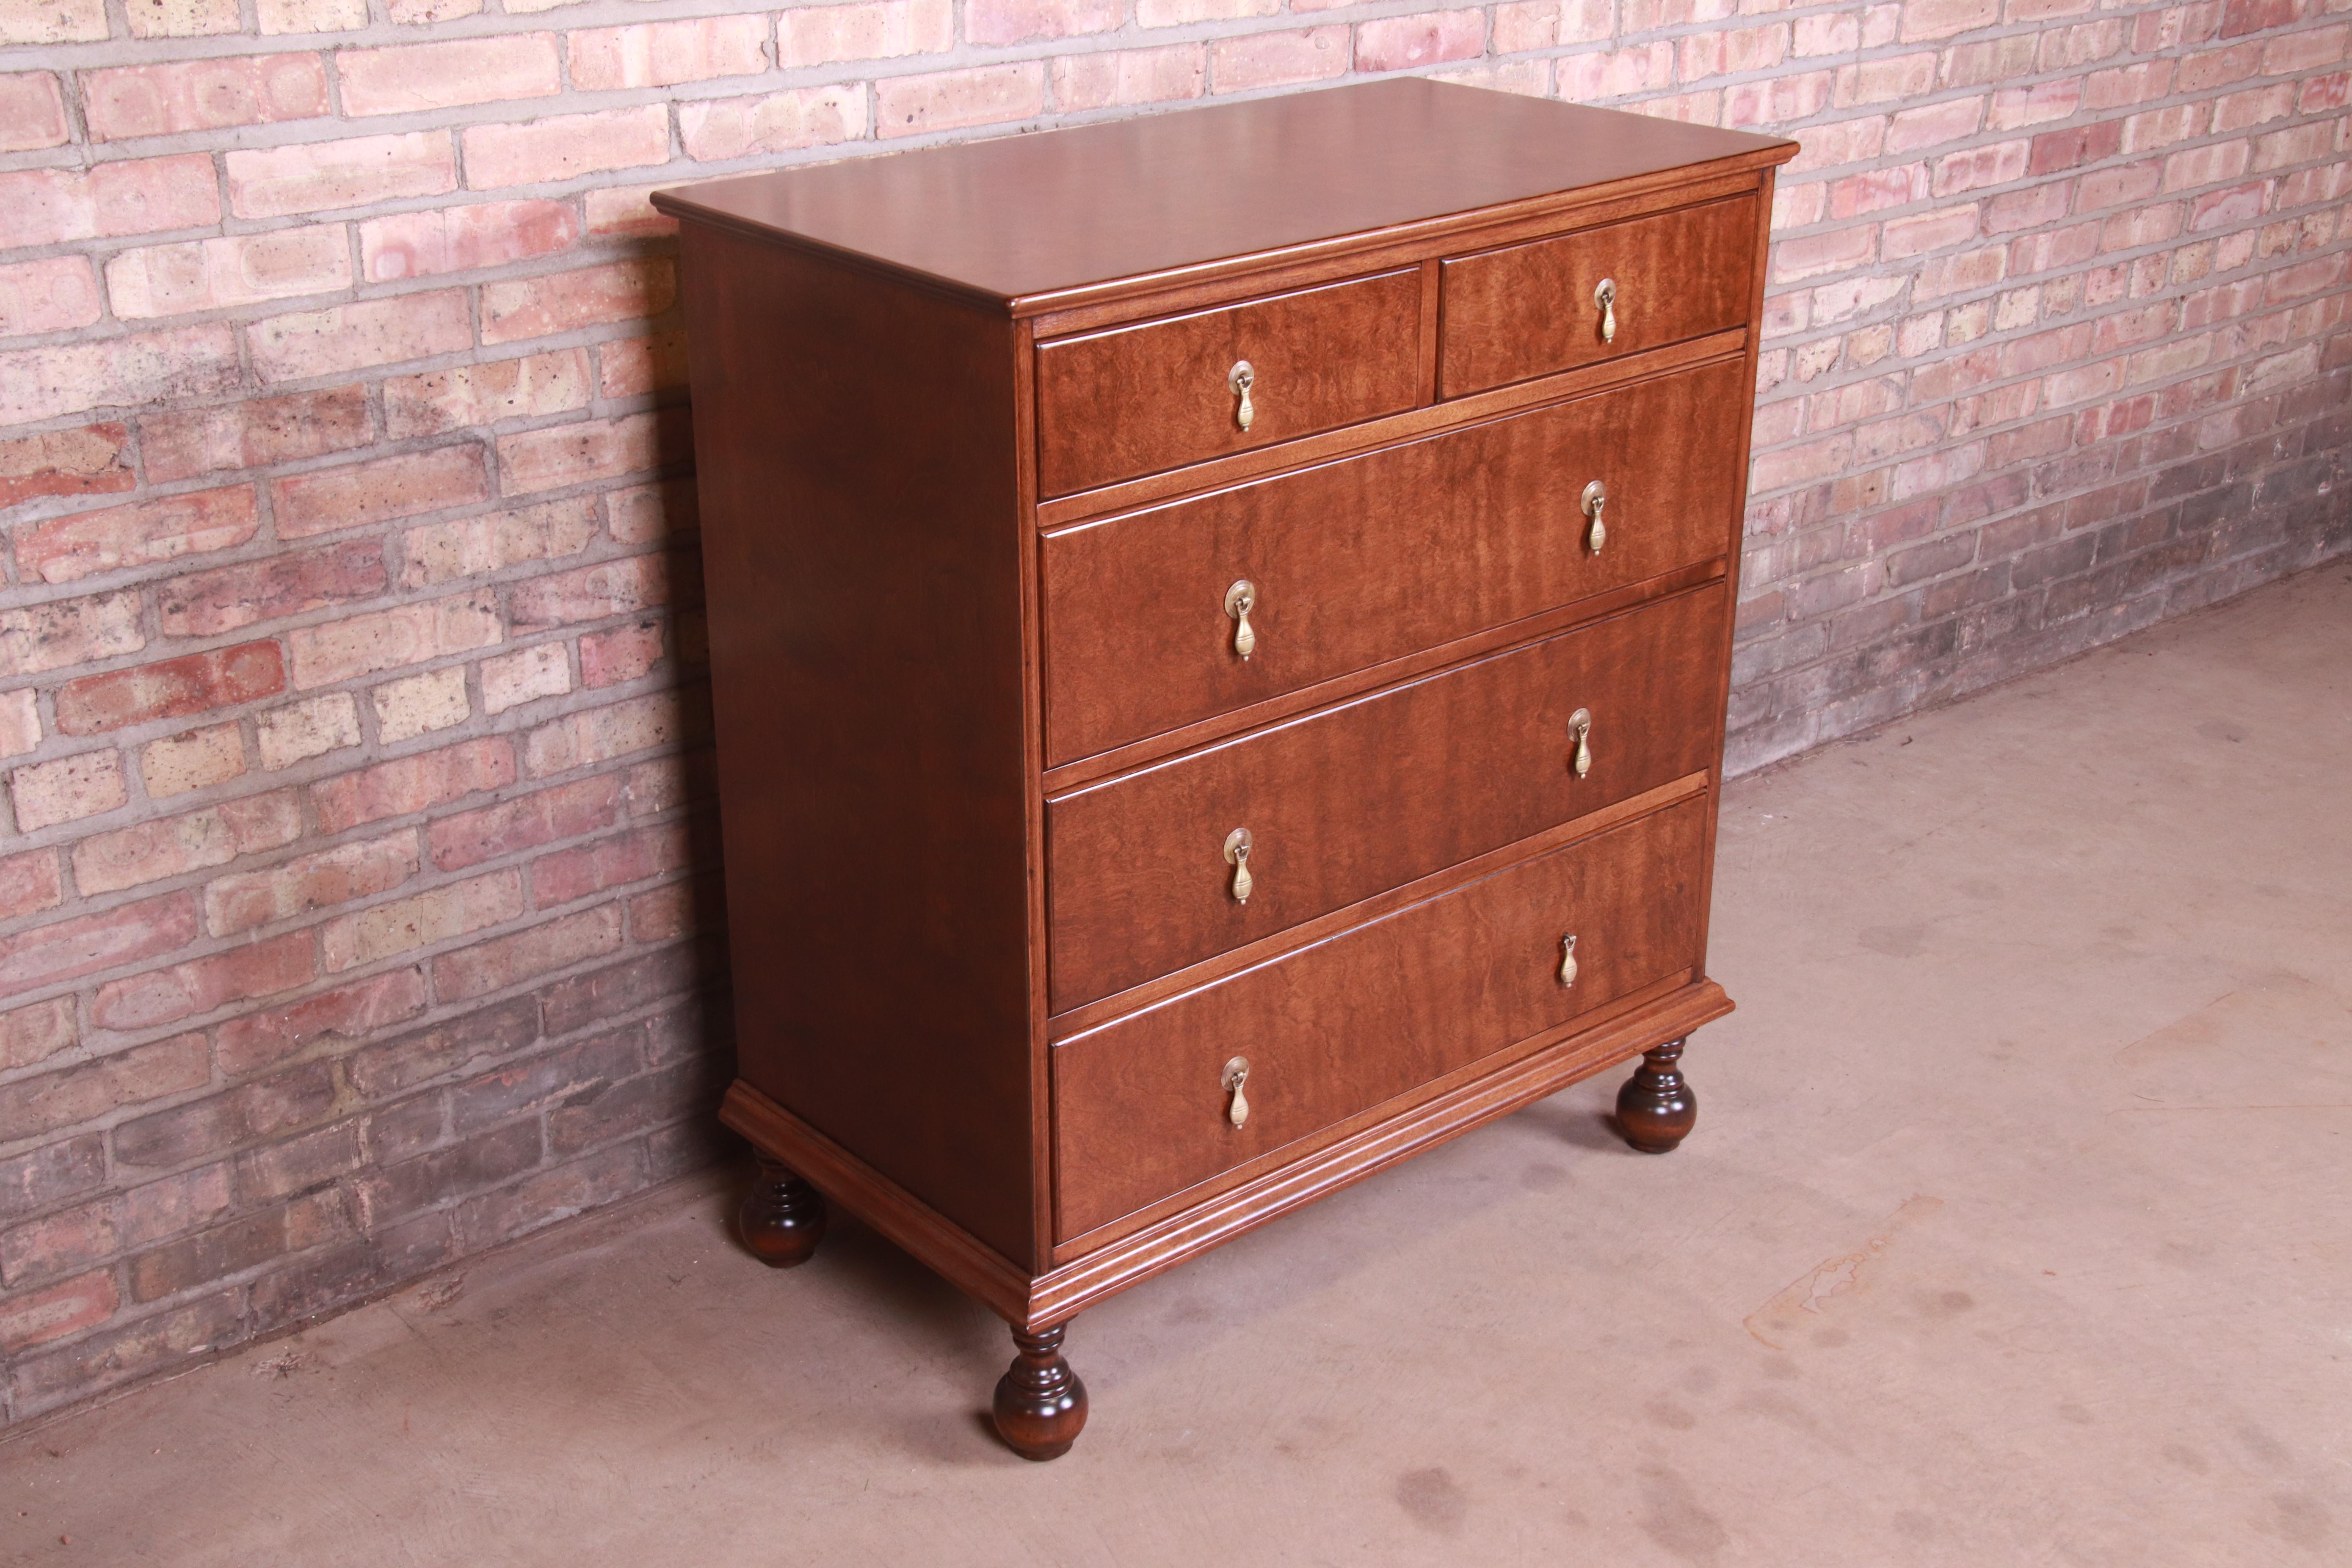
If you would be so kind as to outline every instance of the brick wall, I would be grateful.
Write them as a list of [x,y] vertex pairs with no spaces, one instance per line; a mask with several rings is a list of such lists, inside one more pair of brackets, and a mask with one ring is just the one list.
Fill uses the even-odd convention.
[[711,0],[0,0],[0,760],[8,809],[0,872],[0,1415],[15,1422],[342,1303],[711,1159],[710,1101],[726,1071],[694,537],[671,242],[646,191],[705,175],[1403,70],[1801,136],[1780,194],[1735,719],[1736,763],[1750,766],[2246,587],[2346,546],[2347,0],[2213,0],[2188,6],[2033,0],[1779,6],[1766,0],[1545,0],[1433,12],[1384,0],[866,0],[740,15]]

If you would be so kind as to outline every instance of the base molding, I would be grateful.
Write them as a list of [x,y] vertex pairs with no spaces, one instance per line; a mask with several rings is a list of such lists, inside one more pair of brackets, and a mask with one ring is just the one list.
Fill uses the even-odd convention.
[[1718,984],[1700,980],[1646,1007],[1513,1058],[1488,1074],[1430,1098],[1284,1168],[1234,1187],[1040,1275],[1003,1256],[740,1079],[730,1087],[719,1113],[723,1122],[959,1288],[1019,1329],[1033,1332],[1066,1321],[1091,1305],[1290,1211],[1726,1016],[1734,1005]]

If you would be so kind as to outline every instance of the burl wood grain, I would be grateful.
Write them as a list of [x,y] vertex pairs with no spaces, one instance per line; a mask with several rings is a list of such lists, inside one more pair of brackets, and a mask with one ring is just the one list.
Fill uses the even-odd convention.
[[[1743,196],[1488,252],[1443,262],[1440,394],[1448,397],[1666,344],[1740,324],[1748,319],[1758,211],[1756,198]],[[1614,340],[1604,340],[1594,291],[1604,278],[1617,283]]]
[[[1692,965],[1697,948],[1697,889],[1708,800],[1699,796],[1532,860],[1066,1043],[1054,1051],[1059,1236],[1076,1237]],[[1247,1056],[1250,1115],[1240,1129],[1230,1125],[1219,1073],[1234,1055]],[[1579,973],[1572,987],[1559,983],[1562,936],[1576,932]]]
[[[1185,500],[1079,525],[1047,537],[1043,548],[1047,763],[1055,765],[1722,554],[1739,510],[1744,363],[1737,359]],[[1234,651],[1234,625],[1222,608],[1227,586],[1244,577],[1256,584],[1255,650],[1246,661]],[[1595,479],[1607,486],[1605,546],[1593,553],[1580,495]]]
[[[1710,765],[1721,695],[1718,647],[1728,631],[1726,595],[1719,583],[1050,800],[1047,810],[1051,1006],[1057,1013],[1372,895]],[[1252,830],[1255,891],[1246,905],[1234,901],[1221,847],[1231,830]],[[1570,715],[1591,710],[1592,768],[1585,778],[1571,773]]]
[[[1267,445],[1412,407],[1418,402],[1417,342],[1421,293],[1419,269],[1404,269],[1156,321],[1041,343],[1036,352],[1040,494],[1057,496],[1141,474]],[[1254,421],[1244,430],[1229,373],[1245,359],[1255,369]]]

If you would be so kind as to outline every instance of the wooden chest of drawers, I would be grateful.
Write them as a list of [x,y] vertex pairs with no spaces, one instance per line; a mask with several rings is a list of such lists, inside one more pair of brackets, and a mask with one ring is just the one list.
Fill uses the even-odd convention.
[[1637,1147],[1671,1149],[1694,1116],[1675,1065],[1685,1036],[1731,1006],[1704,971],[1706,914],[1768,211],[1788,142],[1402,79],[701,185],[656,197],[682,225],[740,1069],[723,1115],[761,1153],[743,1233],[769,1262],[804,1260],[838,1202],[1009,1320],[1019,1352],[996,1393],[999,1430],[1033,1458],[1066,1450],[1085,1418],[1084,1392],[1059,1352],[1066,1323],[1087,1304],[1379,1168],[1638,1054],[1619,1119]]

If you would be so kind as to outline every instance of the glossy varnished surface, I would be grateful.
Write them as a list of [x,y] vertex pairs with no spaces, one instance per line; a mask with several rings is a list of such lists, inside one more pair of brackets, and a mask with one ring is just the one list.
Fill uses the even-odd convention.
[[[1696,798],[1533,860],[1064,1044],[1055,1050],[1060,1237],[1079,1236],[1158,1198],[1184,1189],[1691,965],[1697,943],[1697,872],[1706,802]],[[1242,1127],[1230,1126],[1219,1070],[1236,1053],[1249,1058],[1249,1115]],[[1559,983],[1563,935],[1576,933],[1579,971],[1572,987]]]
[[[1047,763],[1064,763],[1724,554],[1738,516],[1741,480],[1737,463],[1744,363],[1731,358],[1653,381],[1050,534],[1043,548]],[[1221,607],[1228,584],[1243,577],[1256,584],[1255,649],[1246,661],[1234,652],[1234,625]],[[1594,553],[1580,495],[1593,479],[1607,486],[1605,545]]]
[[[1054,800],[1047,808],[1051,1005],[1055,1012],[1111,994],[1564,822],[1711,764],[1719,703],[1718,646],[1727,631],[1720,585],[1701,589]],[[1247,904],[1235,902],[1220,847],[1234,827],[1253,832],[1255,889]],[[1591,773],[1574,776],[1570,720],[1578,708],[1592,713]]]
[[833,248],[922,278],[1009,303],[1107,280],[1150,276],[1238,255],[1269,252],[1714,161],[1771,154],[1787,142],[1407,78],[709,183],[664,195],[665,209]]

